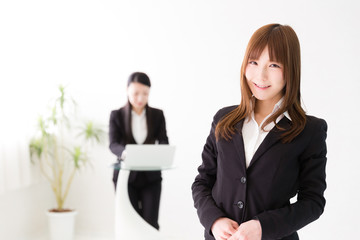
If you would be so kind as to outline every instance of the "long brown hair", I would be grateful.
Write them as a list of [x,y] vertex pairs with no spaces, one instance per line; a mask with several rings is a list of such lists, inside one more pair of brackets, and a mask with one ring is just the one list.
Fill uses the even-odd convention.
[[291,119],[291,127],[281,135],[283,143],[290,142],[304,129],[306,121],[305,112],[301,106],[300,83],[300,71],[301,67],[300,56],[300,46],[299,41],[295,32],[290,26],[277,24],[268,24],[258,29],[252,36],[248,44],[242,64],[240,81],[241,89],[241,104],[222,118],[218,123],[215,130],[215,134],[217,141],[221,137],[229,141],[235,133],[235,125],[240,121],[248,116],[250,116],[256,104],[251,104],[252,98],[252,93],[247,83],[245,72],[249,59],[258,59],[265,47],[268,46],[270,60],[278,62],[284,65],[283,73],[286,84],[284,88],[284,100],[282,106],[270,117],[264,123],[262,128],[273,121],[278,129],[280,128],[275,121],[283,112],[288,111]]

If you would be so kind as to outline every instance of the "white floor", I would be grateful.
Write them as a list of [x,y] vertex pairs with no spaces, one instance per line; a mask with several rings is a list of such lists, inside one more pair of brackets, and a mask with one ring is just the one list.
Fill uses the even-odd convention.
[[[75,240],[112,240],[116,239],[114,237],[104,236],[99,236],[83,235],[76,235],[74,239]],[[29,239],[27,240],[49,240],[49,237],[47,236],[43,236],[41,237],[37,237]]]
[[111,237],[99,237],[83,236],[76,236],[74,240],[114,240],[114,237],[110,238]]
[[[96,234],[83,234],[79,235],[79,234],[75,236],[73,240],[115,240],[115,238],[114,236],[106,235],[108,236]],[[45,234],[37,237],[36,236],[20,239],[15,239],[17,240],[49,240],[49,236]],[[181,237],[176,236],[173,236],[163,235],[163,239],[170,240],[183,240],[179,238]],[[15,240],[14,239],[10,239],[13,240]],[[127,239],[129,239],[128,237]],[[1,240],[3,240],[2,238]]]
[[[78,235],[76,236],[75,236],[74,240],[113,240],[116,238],[112,237],[102,237],[98,236],[82,235]],[[49,237],[45,236],[43,236],[43,237],[27,239],[28,240],[49,240]],[[170,238],[170,236],[166,239],[171,240],[178,240],[178,238],[174,238],[172,235]]]

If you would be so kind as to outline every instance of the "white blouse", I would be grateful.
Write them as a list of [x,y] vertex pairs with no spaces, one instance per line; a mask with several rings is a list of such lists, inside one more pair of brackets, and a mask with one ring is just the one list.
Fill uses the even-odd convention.
[[131,119],[131,128],[134,139],[137,144],[142,144],[145,142],[147,135],[147,126],[146,115],[146,111],[145,108],[139,116],[135,111],[132,110],[131,113],[132,114]]
[[[259,126],[254,117],[254,112],[252,112],[251,116],[246,118],[243,125],[242,132],[244,142],[244,146],[246,162],[246,167],[248,167],[256,151],[267,135],[271,129],[275,127],[274,121],[270,123],[264,127],[265,132],[261,128],[265,121],[277,111],[281,106],[283,102],[283,97],[275,105],[273,111],[267,116],[266,116]],[[291,119],[287,111],[282,114],[276,119],[276,124],[285,116],[291,120]]]

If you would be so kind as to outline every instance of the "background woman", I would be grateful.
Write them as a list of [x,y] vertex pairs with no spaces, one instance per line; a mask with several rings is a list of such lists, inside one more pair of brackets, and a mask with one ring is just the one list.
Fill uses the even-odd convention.
[[[252,240],[269,239],[299,239],[296,231],[319,217],[324,210],[325,202],[323,194],[326,187],[325,176],[326,155],[327,151],[325,142],[327,125],[324,120],[306,115],[301,106],[300,85],[300,45],[295,32],[291,27],[278,24],[269,24],[258,29],[249,41],[241,69],[241,103],[237,106],[226,107],[218,111],[214,117],[211,129],[202,153],[202,164],[198,169],[198,174],[192,186],[193,197],[200,221],[205,228],[205,240],[242,239]],[[290,199],[297,194],[296,203],[290,203]]]
[[[109,129],[110,149],[120,160],[126,144],[168,144],[168,138],[166,132],[165,119],[162,110],[152,108],[148,106],[148,98],[151,85],[149,77],[145,73],[139,72],[135,72],[129,76],[127,89],[128,99],[128,103],[123,107],[118,110],[111,111]],[[157,229],[159,229],[158,218],[161,189],[161,182],[162,180],[160,171],[131,171],[129,176],[128,187],[130,201],[137,212],[150,224]],[[115,190],[118,177],[119,170],[114,170],[113,179]]]

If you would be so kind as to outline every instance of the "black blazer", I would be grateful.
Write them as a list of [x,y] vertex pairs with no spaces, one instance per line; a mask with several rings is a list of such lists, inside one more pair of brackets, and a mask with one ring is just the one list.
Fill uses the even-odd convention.
[[[237,106],[220,109],[214,117],[211,129],[202,153],[202,163],[198,169],[198,174],[192,186],[193,197],[200,221],[205,228],[205,240],[214,240],[211,231],[211,227],[215,220],[221,217],[229,217],[240,224],[251,219],[259,219],[262,229],[262,239],[299,239],[296,231],[319,217],[324,210],[325,202],[323,194],[326,187],[325,177],[326,155],[327,151],[325,141],[326,137],[327,125],[325,121],[308,115],[305,129],[290,143],[282,143],[280,137],[283,132],[275,128],[270,131],[255,153],[247,170],[245,163],[244,143],[241,132],[243,124],[243,120],[236,125],[237,132],[229,142],[223,139],[216,141],[214,132],[217,122]],[[277,124],[287,130],[292,122],[285,117]],[[297,194],[297,202],[290,204],[289,200]]]
[[[118,110],[112,111],[110,116],[109,131],[109,140],[110,144],[109,147],[112,152],[119,158],[124,150],[126,144],[136,144],[136,143],[132,134],[131,125],[131,106],[128,102],[126,105]],[[168,144],[168,138],[166,132],[166,127],[164,115],[162,110],[146,106],[146,110],[147,128],[148,133],[144,144],[155,144],[157,140],[159,144]],[[151,171],[143,173],[149,182],[161,180],[161,171]],[[129,183],[134,182],[139,172],[140,171],[131,171],[129,178]]]

